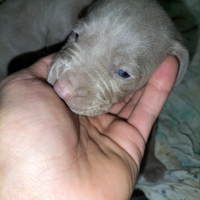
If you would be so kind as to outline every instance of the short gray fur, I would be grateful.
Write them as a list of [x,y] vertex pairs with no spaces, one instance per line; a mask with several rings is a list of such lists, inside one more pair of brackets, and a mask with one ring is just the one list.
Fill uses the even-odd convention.
[[[48,82],[53,85],[55,90],[60,97],[64,100],[71,110],[77,113],[90,116],[105,113],[111,108],[113,104],[118,103],[128,94],[133,94],[145,85],[155,70],[168,55],[174,55],[180,62],[179,71],[176,81],[177,84],[182,80],[188,65],[188,52],[183,43],[183,39],[166,13],[156,1],[152,0],[99,0],[89,9],[88,14],[77,22],[68,41],[57,55],[50,68],[48,78]],[[117,74],[119,70],[124,70],[131,76],[128,78],[123,78]]]

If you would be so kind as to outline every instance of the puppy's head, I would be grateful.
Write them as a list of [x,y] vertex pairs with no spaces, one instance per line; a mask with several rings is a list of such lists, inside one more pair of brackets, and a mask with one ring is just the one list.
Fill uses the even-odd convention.
[[[163,25],[167,19],[164,14],[163,20],[158,19],[154,9],[150,15],[154,19],[144,18],[145,15],[140,13],[136,16],[132,15],[133,10],[130,9],[130,5],[124,5],[118,8],[112,5],[108,5],[101,8],[101,5],[98,5],[91,10],[87,17],[78,21],[69,38],[66,44],[56,56],[50,67],[48,78],[48,82],[53,85],[54,89],[59,96],[64,100],[71,110],[78,114],[91,116],[103,113],[109,111],[113,104],[121,102],[128,94],[133,94],[144,86],[157,67],[164,59],[169,54],[173,54],[179,57],[175,48],[172,48],[175,44],[173,36],[174,29],[168,21]],[[181,46],[175,47],[179,50],[185,48],[178,42]]]

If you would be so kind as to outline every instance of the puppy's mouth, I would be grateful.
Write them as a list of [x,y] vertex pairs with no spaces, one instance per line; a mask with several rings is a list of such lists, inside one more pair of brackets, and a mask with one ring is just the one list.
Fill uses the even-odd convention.
[[93,116],[101,114],[108,112],[111,107],[111,102],[109,101],[103,101],[97,98],[96,98],[95,94],[93,94],[89,92],[85,89],[75,89],[69,85],[66,84],[64,88],[62,85],[60,85],[59,81],[56,81],[54,85],[54,89],[57,94],[68,106],[73,112],[77,114],[89,116]]
[[65,100],[65,102],[68,106],[71,111],[77,114],[82,115],[89,116],[93,116],[103,114],[109,111],[111,107],[110,106],[106,106],[94,105],[92,106],[80,104],[77,105],[72,102],[67,101],[67,103]]

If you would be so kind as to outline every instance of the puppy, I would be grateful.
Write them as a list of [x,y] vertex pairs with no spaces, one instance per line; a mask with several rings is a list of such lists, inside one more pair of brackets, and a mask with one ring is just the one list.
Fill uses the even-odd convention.
[[[109,111],[113,104],[121,102],[126,95],[133,94],[145,86],[147,82],[155,70],[168,55],[174,55],[179,61],[179,72],[176,80],[176,84],[181,81],[185,73],[188,63],[188,52],[184,45],[180,35],[167,15],[156,1],[152,0],[100,0],[91,6],[86,16],[77,22],[67,42],[56,56],[49,69],[48,78],[48,82],[53,85],[55,91],[65,102],[72,111],[78,114],[92,116],[104,113]],[[163,177],[164,172],[167,168],[154,156],[154,149],[156,129],[155,123],[148,143],[141,170],[146,180],[156,182]]]
[[152,0],[100,0],[91,6],[86,16],[82,19],[78,20],[67,42],[56,56],[50,67],[48,77],[48,82],[53,85],[56,92],[66,103],[72,111],[78,114],[92,116],[104,113],[109,111],[113,104],[121,102],[125,96],[132,94],[144,87],[155,70],[168,55],[172,55],[176,56],[180,63],[178,76],[175,83],[179,83],[183,77],[188,64],[188,52],[182,42],[182,38],[167,15],[156,1]]

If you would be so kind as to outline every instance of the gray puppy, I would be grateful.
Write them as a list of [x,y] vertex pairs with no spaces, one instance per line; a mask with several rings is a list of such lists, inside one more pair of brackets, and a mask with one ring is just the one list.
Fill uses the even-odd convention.
[[109,111],[113,104],[121,102],[126,95],[133,94],[144,86],[156,69],[168,55],[172,55],[176,56],[180,63],[178,77],[177,75],[176,84],[181,81],[185,73],[188,63],[188,51],[182,43],[182,38],[167,15],[156,1],[152,0],[99,0],[89,9],[88,14],[77,22],[67,42],[62,49],[56,56],[50,67],[48,77],[48,82],[53,85],[56,92],[66,103],[74,113],[91,116],[104,113]]

